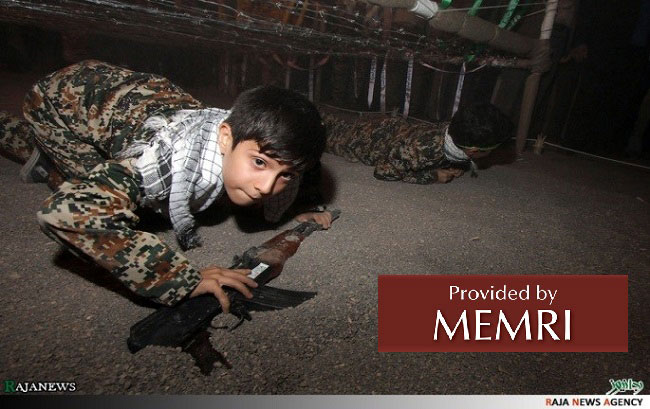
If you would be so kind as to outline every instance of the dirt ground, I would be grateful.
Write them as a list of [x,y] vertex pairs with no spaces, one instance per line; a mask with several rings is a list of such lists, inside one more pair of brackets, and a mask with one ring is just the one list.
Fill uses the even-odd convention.
[[[650,269],[650,172],[580,157],[547,151],[540,157],[527,152],[522,161],[481,171],[479,178],[463,177],[447,185],[413,185],[375,180],[371,168],[326,154],[323,161],[331,187],[330,204],[343,212],[330,231],[315,233],[305,241],[273,286],[319,292],[316,297],[296,308],[275,312],[255,312],[254,319],[232,332],[213,330],[212,343],[234,367],[217,366],[209,377],[201,374],[189,355],[171,348],[149,347],[134,355],[125,347],[130,326],[153,310],[131,297],[105,271],[79,261],[40,232],[34,215],[49,192],[44,184],[22,184],[18,177],[20,166],[0,157],[0,226],[0,312],[3,324],[0,328],[0,378],[21,381],[76,381],[78,393],[106,394],[604,394],[609,388],[609,378],[648,381],[650,348],[648,316]],[[629,353],[377,353],[377,276],[381,274],[629,274]],[[203,220],[207,223],[199,230],[205,245],[186,254],[199,266],[230,264],[232,256],[275,235],[276,231],[253,231],[228,214]],[[154,225],[168,243],[175,243],[172,231],[162,224]],[[4,100],[1,108],[16,111],[17,102]],[[231,322],[231,317],[222,317],[218,323]]]

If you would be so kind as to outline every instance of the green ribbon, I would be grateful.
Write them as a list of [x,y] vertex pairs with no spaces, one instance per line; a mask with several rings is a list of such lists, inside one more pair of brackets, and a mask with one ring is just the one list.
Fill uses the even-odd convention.
[[510,30],[519,22],[523,15],[526,10],[530,7],[529,2],[529,0],[524,0],[524,1],[521,5],[505,28],[506,30]]
[[445,9],[451,6],[452,0],[441,0],[439,5],[440,9]]
[[468,15],[473,16],[474,16],[477,14],[482,2],[482,0],[475,0],[474,3],[468,12]]
[[501,28],[505,28],[512,17],[514,12],[518,5],[519,1],[520,0],[510,0],[508,7],[499,24],[500,29]]

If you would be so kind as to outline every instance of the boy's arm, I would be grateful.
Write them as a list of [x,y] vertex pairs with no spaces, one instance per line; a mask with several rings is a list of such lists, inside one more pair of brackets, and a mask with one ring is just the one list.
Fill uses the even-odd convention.
[[117,163],[106,162],[98,166],[80,183],[64,183],[44,204],[37,216],[42,229],[47,235],[71,249],[73,253],[90,259],[108,270],[135,293],[167,305],[176,303],[192,292],[202,279],[202,272],[195,268],[183,254],[172,249],[153,234],[132,229],[139,219],[133,212],[140,198],[139,184],[128,160]]

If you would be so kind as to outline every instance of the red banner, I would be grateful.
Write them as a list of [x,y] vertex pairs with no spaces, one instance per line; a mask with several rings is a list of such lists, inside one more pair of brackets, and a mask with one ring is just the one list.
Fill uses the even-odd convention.
[[628,296],[627,275],[523,275],[509,276],[465,275],[380,275],[378,290],[379,352],[628,352]]

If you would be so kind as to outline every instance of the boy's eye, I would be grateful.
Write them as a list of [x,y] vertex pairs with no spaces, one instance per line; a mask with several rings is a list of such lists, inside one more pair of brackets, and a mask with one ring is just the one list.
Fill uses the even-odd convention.
[[263,159],[259,158],[255,157],[257,158],[254,158],[254,164],[259,167],[261,167],[265,165],[265,161]]

